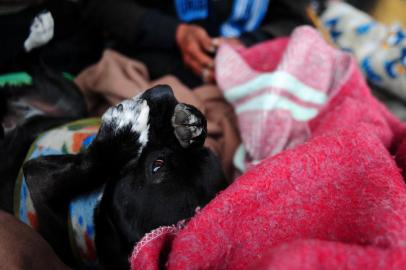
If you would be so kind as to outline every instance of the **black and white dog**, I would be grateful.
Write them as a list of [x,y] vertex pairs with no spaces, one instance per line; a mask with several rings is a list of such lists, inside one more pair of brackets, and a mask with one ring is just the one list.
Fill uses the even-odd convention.
[[96,250],[102,269],[129,269],[128,259],[135,244],[147,233],[160,226],[175,224],[179,221],[193,216],[197,207],[202,207],[227,185],[217,158],[211,151],[203,146],[207,132],[205,116],[194,107],[178,102],[169,86],[159,85],[132,99],[126,100],[116,106],[109,108],[103,116],[101,126],[95,138],[86,151],[76,155],[66,155],[44,156],[26,162],[23,168],[25,179],[38,215],[40,233],[53,247],[59,256],[71,266],[75,266],[69,242],[67,223],[69,201],[76,197],[103,186],[104,192],[94,214]]

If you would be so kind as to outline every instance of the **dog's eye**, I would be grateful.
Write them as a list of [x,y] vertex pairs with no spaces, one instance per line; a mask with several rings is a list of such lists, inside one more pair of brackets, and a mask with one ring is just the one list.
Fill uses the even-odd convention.
[[154,161],[152,165],[152,173],[157,173],[161,168],[165,166],[165,162],[163,160],[159,159],[158,159]]

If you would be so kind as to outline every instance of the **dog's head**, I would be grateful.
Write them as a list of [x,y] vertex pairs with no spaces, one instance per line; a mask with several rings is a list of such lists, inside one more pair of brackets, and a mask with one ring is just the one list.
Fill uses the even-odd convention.
[[103,196],[95,213],[96,241],[97,252],[103,264],[111,268],[128,267],[128,257],[135,243],[146,233],[159,226],[175,224],[179,221],[193,216],[197,207],[205,206],[226,184],[218,161],[213,153],[203,146],[206,136],[206,121],[202,113],[192,106],[177,102],[169,86],[157,86],[132,99],[126,100],[116,106],[111,108],[103,115],[100,129],[95,139],[85,152],[77,155],[47,156],[28,161],[24,167],[25,176],[36,208],[48,209],[61,207],[74,197],[105,184]]

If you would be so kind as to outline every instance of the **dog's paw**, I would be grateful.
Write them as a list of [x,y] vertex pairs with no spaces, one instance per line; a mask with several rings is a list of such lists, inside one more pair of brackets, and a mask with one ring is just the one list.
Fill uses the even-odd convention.
[[207,130],[207,124],[205,118],[201,112],[194,107],[190,105],[180,103],[176,105],[176,106],[171,120],[175,135],[178,140],[180,144],[183,148],[187,148],[193,145],[203,145],[206,136]]
[[125,132],[133,133],[133,135],[137,134],[139,143],[144,147],[148,141],[149,122],[149,113],[150,109],[146,100],[135,98],[131,99],[125,100],[117,105],[109,108],[102,116],[102,121],[101,132],[106,131],[112,137],[116,136]]

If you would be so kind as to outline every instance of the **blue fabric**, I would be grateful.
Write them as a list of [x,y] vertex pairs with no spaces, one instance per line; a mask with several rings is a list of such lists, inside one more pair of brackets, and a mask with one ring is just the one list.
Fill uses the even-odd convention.
[[376,73],[372,67],[370,61],[371,63],[371,61],[370,57],[365,57],[361,62],[361,67],[366,74],[369,80],[373,82],[378,83],[382,81],[382,80],[381,76]]
[[337,25],[339,20],[339,18],[332,18],[334,19],[329,19],[324,22],[325,26],[329,29],[331,37],[335,43],[336,43],[339,38],[342,35],[342,31],[340,31],[337,29]]
[[264,17],[266,13],[269,4],[269,0],[235,0],[233,6],[232,13],[226,22],[224,22],[221,26],[220,32],[222,36],[229,37],[238,37],[243,33],[252,31],[258,28]]
[[175,0],[176,9],[179,19],[185,22],[190,22],[195,20],[199,20],[206,19],[208,16],[208,4],[207,0]]
[[406,32],[401,29],[399,29],[395,34],[394,39],[393,37],[392,44],[390,45],[394,46],[398,46],[406,37]]
[[[264,18],[269,4],[269,0],[234,0],[233,5],[232,12],[226,21],[221,22],[220,29],[218,29],[221,36],[228,37],[239,37],[242,33],[252,31],[258,28],[258,27]],[[209,15],[209,0],[175,0],[175,4],[178,17],[181,21],[188,22],[207,19]]]
[[398,77],[398,71],[395,69],[399,66],[405,66],[406,68],[406,48],[403,48],[400,53],[400,54],[399,58],[391,59],[393,60],[388,60],[384,62],[384,66],[387,73],[390,78],[394,79]]
[[364,24],[357,27],[356,28],[355,30],[358,35],[362,35],[368,33],[373,26],[374,28],[375,23],[374,22],[371,22]]
[[104,186],[88,194],[80,196],[71,202],[69,206],[69,229],[71,233],[72,240],[76,252],[80,257],[82,265],[89,269],[97,269],[99,265],[98,263],[95,244],[95,233],[94,216],[95,210],[102,196],[104,187]]

